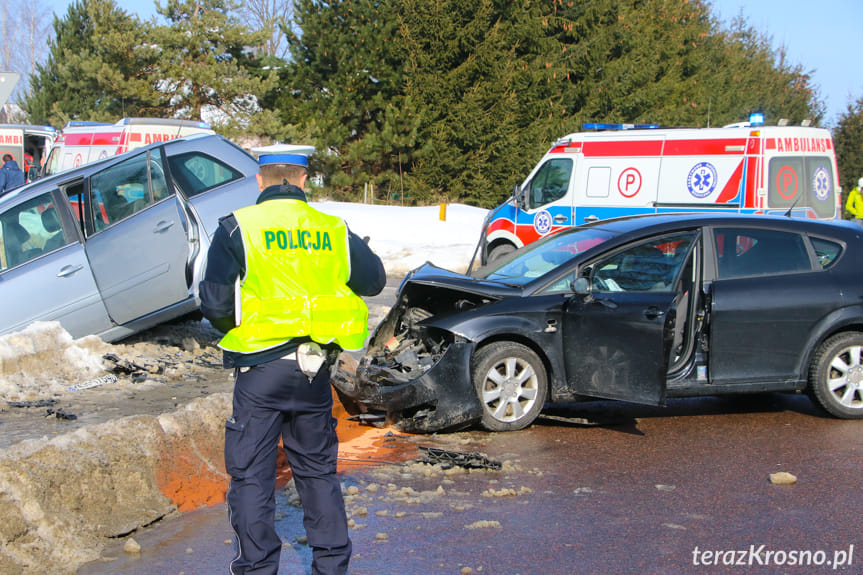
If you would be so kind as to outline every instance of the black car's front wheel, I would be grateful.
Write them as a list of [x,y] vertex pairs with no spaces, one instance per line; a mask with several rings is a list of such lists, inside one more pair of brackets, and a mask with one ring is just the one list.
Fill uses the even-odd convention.
[[832,415],[842,418],[863,418],[863,334],[856,332],[837,334],[825,341],[819,348],[810,367],[809,378],[810,392],[821,406]]
[[503,341],[490,344],[477,352],[472,373],[474,387],[483,407],[482,426],[491,431],[512,431],[524,428],[531,424],[539,414],[544,406],[547,389],[547,376],[543,363],[537,354],[529,348],[519,343]]

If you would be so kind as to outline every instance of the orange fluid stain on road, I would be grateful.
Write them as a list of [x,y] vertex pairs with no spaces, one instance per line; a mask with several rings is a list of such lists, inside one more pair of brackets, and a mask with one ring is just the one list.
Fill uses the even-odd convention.
[[[218,453],[203,453],[184,445],[173,445],[164,456],[156,478],[160,491],[176,505],[178,510],[182,512],[224,503],[230,479],[224,468],[223,443]],[[334,393],[333,415],[338,421],[339,452],[338,471],[390,461],[403,461],[406,457],[403,451],[390,449],[387,445],[387,439],[392,436],[392,429],[372,427],[348,420],[349,416]],[[280,442],[277,464],[277,487],[282,487],[291,479],[291,471]]]

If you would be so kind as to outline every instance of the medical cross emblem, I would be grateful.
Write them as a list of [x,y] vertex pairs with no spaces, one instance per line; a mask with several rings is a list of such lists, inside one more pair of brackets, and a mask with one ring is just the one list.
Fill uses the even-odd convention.
[[830,182],[828,173],[825,167],[822,166],[817,168],[812,177],[812,185],[814,193],[817,199],[821,201],[828,200],[830,193]]
[[687,186],[691,195],[697,198],[704,198],[708,196],[715,190],[717,183],[717,172],[714,166],[707,162],[702,162],[695,165],[688,174],[687,181]]

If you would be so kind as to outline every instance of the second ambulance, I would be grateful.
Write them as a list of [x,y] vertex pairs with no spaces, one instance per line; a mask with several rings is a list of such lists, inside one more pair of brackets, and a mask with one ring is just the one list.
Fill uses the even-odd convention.
[[125,152],[156,142],[167,141],[195,133],[214,133],[207,123],[189,120],[150,118],[124,118],[113,124],[94,122],[69,122],[54,143],[43,168],[42,175],[46,176]]
[[763,214],[789,213],[794,216],[827,219],[840,217],[841,194],[831,133],[822,128],[787,126],[768,126],[746,123],[720,128],[684,129],[662,129],[652,126],[585,124],[584,131],[569,135],[557,141],[507,202],[490,212],[484,236],[483,261],[491,261],[547,235],[580,224],[613,217],[647,213],[709,211],[733,211]]

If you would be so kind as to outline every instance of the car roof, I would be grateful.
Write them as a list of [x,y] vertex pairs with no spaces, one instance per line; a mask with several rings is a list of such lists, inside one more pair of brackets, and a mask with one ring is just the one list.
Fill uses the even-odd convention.
[[58,182],[64,182],[88,175],[116,163],[122,162],[133,155],[162,146],[171,146],[183,142],[207,139],[224,139],[221,135],[206,133],[197,133],[167,141],[157,142],[136,148],[130,151],[85,164],[76,168],[72,168],[40,179],[15,189],[0,197],[0,206],[12,199],[21,197],[31,190],[41,189],[46,185],[50,186]]
[[857,230],[861,228],[850,222],[842,220],[820,220],[809,218],[801,218],[778,215],[746,214],[726,212],[704,213],[682,212],[684,213],[650,214],[635,215],[598,221],[580,226],[600,229],[616,234],[645,233],[651,230],[659,233],[664,229],[673,230],[685,227],[704,226],[725,226],[734,225],[747,226],[778,227],[802,232],[831,234]]

